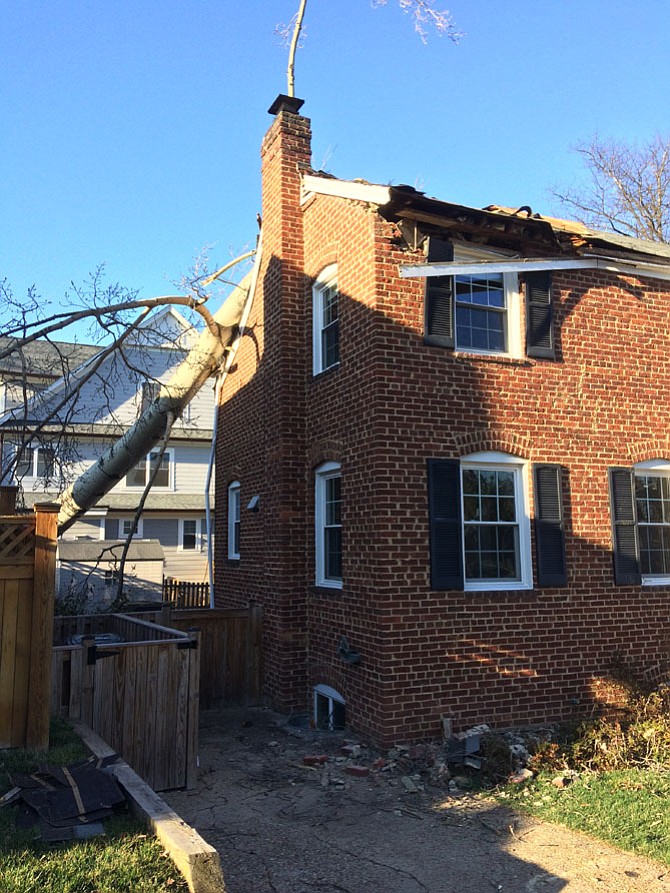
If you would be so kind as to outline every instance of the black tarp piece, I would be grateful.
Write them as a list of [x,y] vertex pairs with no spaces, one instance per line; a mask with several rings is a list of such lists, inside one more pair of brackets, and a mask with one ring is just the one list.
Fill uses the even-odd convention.
[[88,837],[105,832],[99,821],[110,816],[120,805],[125,803],[125,797],[115,778],[104,769],[119,758],[115,755],[102,760],[91,758],[83,762],[64,767],[45,765],[29,775],[15,774],[11,776],[12,790],[6,796],[5,802],[19,803],[20,807],[16,824],[23,827],[37,826],[43,840],[56,841]]

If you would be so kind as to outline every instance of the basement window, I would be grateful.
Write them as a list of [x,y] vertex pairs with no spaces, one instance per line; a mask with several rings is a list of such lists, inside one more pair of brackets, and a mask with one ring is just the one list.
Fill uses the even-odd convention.
[[316,729],[330,731],[339,731],[345,729],[345,700],[341,694],[329,686],[320,684],[314,687],[314,721]]

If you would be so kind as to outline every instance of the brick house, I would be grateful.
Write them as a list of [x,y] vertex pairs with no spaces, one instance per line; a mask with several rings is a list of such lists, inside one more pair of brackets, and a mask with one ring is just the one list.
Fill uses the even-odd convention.
[[664,340],[670,324],[670,247],[590,230],[580,225],[495,206],[481,210],[432,199],[412,189],[342,181],[310,169],[310,122],[300,114],[301,101],[279,96],[263,146],[262,258],[255,303],[221,397],[217,462],[217,601],[235,607],[256,599],[264,607],[266,693],[278,709],[315,713],[316,722],[345,724],[381,743],[438,736],[445,716],[457,730],[484,721],[500,727],[568,718],[590,709],[612,664],[623,661],[658,679],[670,668],[670,355]]

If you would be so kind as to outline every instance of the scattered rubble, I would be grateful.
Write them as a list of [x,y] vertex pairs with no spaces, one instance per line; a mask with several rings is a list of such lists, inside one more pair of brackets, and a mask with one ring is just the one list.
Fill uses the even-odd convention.
[[[398,742],[384,752],[375,751],[363,742],[344,737],[344,733],[324,733],[309,727],[308,723],[290,722],[283,728],[290,735],[312,743],[316,748],[302,757],[302,767],[319,772],[316,778],[321,786],[345,787],[359,779],[372,783],[386,782],[400,787],[403,794],[415,795],[429,788],[439,788],[453,796],[460,796],[477,784],[475,779],[479,775],[498,781],[506,779],[519,785],[534,775],[526,766],[538,742],[552,739],[553,729],[549,727],[493,731],[485,723],[454,734],[451,721],[444,720],[443,727],[445,736],[443,741],[408,743]],[[270,746],[277,748],[277,741],[271,741]]]

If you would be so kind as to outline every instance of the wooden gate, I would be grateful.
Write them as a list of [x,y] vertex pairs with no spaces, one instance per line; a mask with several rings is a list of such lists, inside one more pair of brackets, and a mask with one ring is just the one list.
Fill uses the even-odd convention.
[[4,515],[0,517],[0,748],[11,747],[47,748],[49,740],[49,708],[56,541],[56,521],[58,505],[35,505],[35,515]]
[[85,722],[128,762],[135,771],[157,791],[195,785],[198,734],[199,636],[197,632],[181,632],[124,615],[99,615],[95,618],[78,618],[88,630],[75,635],[70,644],[53,647],[52,711]]

